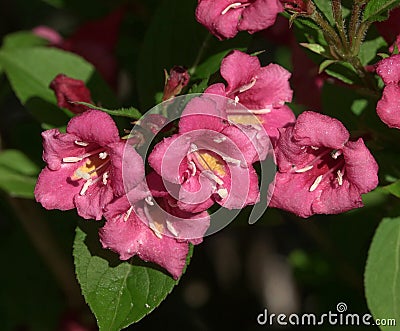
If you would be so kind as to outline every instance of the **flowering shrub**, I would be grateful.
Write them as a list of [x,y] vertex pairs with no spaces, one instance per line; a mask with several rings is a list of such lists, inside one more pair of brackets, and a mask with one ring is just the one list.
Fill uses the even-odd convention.
[[[151,4],[141,1],[104,10],[93,19],[84,18],[88,12],[81,8],[82,22],[64,32],[63,25],[47,26],[38,20],[27,30],[5,35],[0,52],[0,102],[16,97],[23,106],[15,109],[25,116],[31,130],[7,128],[14,115],[4,107],[4,122],[0,127],[0,189],[7,199],[5,203],[22,221],[24,229],[61,287],[68,303],[56,315],[64,316],[56,323],[61,330],[95,328],[85,309],[85,301],[95,316],[100,330],[120,330],[140,320],[159,305],[178,283],[189,266],[194,249],[201,252],[207,244],[206,237],[220,231],[230,223],[233,229],[245,220],[274,233],[273,226],[289,226],[289,235],[303,229],[306,235],[290,236],[291,244],[283,247],[289,257],[281,270],[268,259],[264,242],[252,256],[253,241],[244,246],[243,255],[250,256],[247,264],[252,271],[250,288],[262,286],[262,300],[273,312],[308,310],[305,306],[273,306],[274,291],[284,278],[284,270],[302,273],[306,288],[327,277],[325,288],[337,275],[355,289],[353,295],[369,308],[375,319],[398,318],[400,273],[398,267],[400,219],[397,200],[400,196],[400,168],[397,143],[400,126],[400,33],[397,22],[400,1],[358,0],[342,4],[340,0],[249,0],[238,2],[227,0],[200,0],[196,2],[174,0]],[[42,222],[46,218],[69,218],[75,229],[73,252],[76,277],[47,225],[34,226],[30,217]],[[229,263],[236,255],[226,248],[229,254],[214,249],[217,278],[228,284],[235,268]],[[359,267],[365,260],[365,299],[359,296]],[[307,252],[316,247],[304,242],[310,235],[327,255]],[[324,224],[332,219],[340,231],[322,231]],[[76,10],[72,4],[59,0],[63,10]],[[30,205],[32,212],[23,206],[29,198],[38,202]],[[25,327],[26,322],[9,326],[10,330]],[[44,6],[49,10],[57,1],[48,0]],[[384,216],[370,246],[371,235]],[[337,266],[329,267],[329,259],[336,259]],[[343,250],[336,255],[335,241]],[[65,237],[72,232],[69,227],[61,236]],[[25,146],[14,136],[22,136]]]

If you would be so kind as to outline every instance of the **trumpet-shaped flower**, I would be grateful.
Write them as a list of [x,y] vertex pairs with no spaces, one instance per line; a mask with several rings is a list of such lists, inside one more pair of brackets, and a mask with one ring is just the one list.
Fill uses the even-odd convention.
[[335,214],[363,206],[361,194],[369,192],[377,186],[378,182],[377,172],[379,167],[361,138],[354,142],[349,141],[349,133],[341,122],[328,116],[309,111],[301,114],[294,125],[281,129],[281,134],[276,147],[276,157],[278,168],[273,195],[271,199],[270,206],[290,211],[302,217],[308,217],[314,214]]
[[216,202],[229,209],[239,209],[249,204],[255,204],[258,200],[258,178],[251,164],[259,159],[256,147],[247,134],[235,126],[229,124],[224,114],[225,103],[218,97],[204,95],[190,101],[182,115],[179,124],[179,133],[165,139],[155,147],[149,157],[149,163],[160,176],[170,183],[180,185],[179,193],[177,194],[178,206],[183,209],[192,212],[204,211]]
[[205,92],[224,96],[232,99],[246,107],[250,111],[237,109],[227,109],[228,119],[236,123],[246,125],[262,125],[271,139],[275,140],[278,136],[278,129],[287,125],[295,121],[295,117],[291,109],[283,104],[292,100],[292,91],[289,84],[289,79],[291,75],[286,69],[276,64],[271,64],[262,68],[257,57],[249,55],[239,51],[234,51],[223,59],[220,70],[222,77],[227,81],[227,86],[221,83],[211,85]]
[[196,17],[197,21],[204,25],[211,33],[221,40],[227,38],[232,38],[240,31],[247,31],[253,33],[267,28],[274,24],[278,13],[283,12],[283,7],[279,0],[243,0],[240,2],[235,2],[232,0],[199,0],[196,10]]
[[[116,125],[109,115],[97,110],[90,110],[71,119],[67,126],[66,133],[62,133],[57,129],[48,130],[42,133],[44,150],[43,158],[47,165],[40,174],[35,189],[35,198],[47,209],[54,209],[67,210],[75,208],[80,216],[88,219],[93,218],[99,220],[102,216],[104,207],[115,197],[125,194],[125,187],[135,187],[144,176],[144,168],[142,159],[133,148],[125,147],[125,143],[120,138]],[[122,168],[124,162],[125,173],[129,173],[129,180],[124,182],[122,176]]]
[[[177,208],[176,200],[167,193],[160,177],[154,173],[147,175],[148,190],[136,189],[117,199],[107,206],[105,216],[107,220],[104,226],[100,231],[100,239],[104,248],[108,248],[118,253],[122,260],[126,260],[136,255],[143,260],[155,263],[166,269],[175,279],[179,278],[183,270],[188,252],[188,243],[197,244],[201,243],[205,232],[209,226],[210,219],[207,212],[195,214],[182,211]],[[152,195],[148,194],[151,190]]]

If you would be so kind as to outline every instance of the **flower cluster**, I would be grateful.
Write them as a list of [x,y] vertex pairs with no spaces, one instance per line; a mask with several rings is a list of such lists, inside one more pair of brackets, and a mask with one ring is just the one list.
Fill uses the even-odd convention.
[[[267,201],[260,200],[259,178],[254,165],[272,155],[278,169],[270,197],[270,206],[289,211],[301,217],[308,217],[314,214],[335,214],[362,206],[361,195],[377,187],[377,164],[362,140],[351,141],[349,133],[339,120],[311,111],[303,112],[297,119],[286,103],[292,101],[292,91],[289,84],[290,72],[275,63],[262,67],[257,57],[234,50],[224,58],[221,64],[220,73],[225,82],[210,85],[202,95],[192,97],[186,104],[177,122],[170,122],[162,114],[148,114],[137,122],[143,132],[148,130],[152,139],[159,139],[148,155],[149,170],[146,175],[143,157],[135,150],[142,147],[148,136],[143,134],[122,139],[112,118],[104,112],[79,106],[75,101],[91,101],[90,93],[82,82],[60,75],[50,84],[55,92],[60,106],[68,108],[76,114],[70,121],[64,134],[56,128],[43,132],[44,160],[47,164],[40,174],[35,191],[36,198],[45,208],[65,210],[76,208],[78,214],[85,219],[106,220],[99,234],[102,246],[119,254],[121,260],[127,260],[136,255],[143,260],[153,262],[163,267],[176,279],[182,274],[190,244],[200,244],[210,225],[210,217],[207,211],[215,204],[230,210],[260,203],[267,205]],[[190,79],[184,68],[175,66],[167,80],[164,92],[166,109]],[[256,0],[243,4],[228,4],[223,15],[239,10],[244,23],[246,11],[266,2]],[[395,56],[378,65],[378,72],[387,84],[395,84],[398,90],[399,73],[384,73],[388,61],[398,61]],[[208,1],[200,1],[198,14],[202,13],[201,7]],[[172,126],[173,130],[163,130],[164,126]],[[157,134],[162,131],[162,140]]]

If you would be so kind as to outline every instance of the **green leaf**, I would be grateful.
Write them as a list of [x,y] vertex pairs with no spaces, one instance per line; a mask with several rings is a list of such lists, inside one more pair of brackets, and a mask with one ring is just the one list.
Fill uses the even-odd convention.
[[319,73],[322,73],[326,68],[332,64],[337,62],[337,60],[325,60],[322,62],[321,63],[319,67]]
[[383,37],[379,35],[378,31],[375,29],[370,29],[367,37],[362,44],[360,49],[359,56],[361,62],[364,66],[370,63],[374,60],[378,52],[381,50],[383,51],[387,49],[387,44]]
[[12,33],[6,36],[3,40],[2,49],[5,50],[9,50],[16,49],[33,47],[38,46],[44,46],[48,44],[48,41],[36,35],[29,31],[17,31],[19,32]]
[[368,100],[364,99],[358,99],[354,100],[351,106],[351,109],[354,114],[358,116],[362,114],[363,111],[367,108],[368,104]]
[[400,0],[369,0],[365,8],[364,12],[363,21],[368,21],[372,22],[377,21],[383,21],[387,19],[389,11],[395,7],[400,4]]
[[[193,79],[203,79],[207,78],[208,79],[211,75],[219,70],[222,59],[231,51],[234,49],[227,49],[223,51],[213,55],[209,57],[203,62],[195,68],[194,68],[193,72],[190,72],[192,80]],[[241,51],[245,51],[242,47]]]
[[301,46],[308,49],[317,54],[322,54],[326,53],[326,52],[325,48],[321,45],[320,44],[306,43],[300,43]]
[[346,62],[340,61],[336,61],[338,62],[333,63],[327,68],[324,71],[334,78],[338,79],[347,84],[354,84],[354,82],[358,80],[358,77],[352,65]]
[[395,196],[398,198],[400,198],[400,181],[396,181],[396,182],[386,186],[384,188],[386,191]]
[[[370,247],[365,272],[365,290],[368,306],[372,313],[375,319],[395,319],[399,320],[400,316],[400,217],[383,219],[376,231]],[[398,330],[398,326],[380,326],[381,330]]]
[[56,99],[53,92],[48,86],[58,73],[62,73],[71,77],[87,81],[94,72],[93,66],[78,56],[71,53],[56,49],[41,47],[32,47],[34,48],[13,49],[0,51],[0,61],[5,71],[14,91],[24,105],[30,98],[37,97],[41,98],[51,103],[56,104]]
[[[158,306],[172,290],[177,283],[163,271],[138,259],[123,262],[119,260],[116,254],[101,248],[97,232],[99,228],[92,223],[85,226],[89,229],[86,233],[78,227],[76,233],[73,252],[77,277],[86,301],[97,318],[98,324],[101,331],[118,331],[138,321],[148,314]],[[192,250],[188,256],[188,264]]]
[[24,175],[33,176],[38,174],[40,170],[37,165],[30,160],[25,154],[18,150],[8,149],[0,152],[0,166],[9,168],[9,169]]
[[34,198],[34,188],[36,184],[36,178],[32,177],[25,176],[11,170],[7,167],[0,166],[0,189],[6,192],[12,197],[28,198],[30,199]]
[[81,102],[76,102],[74,103],[84,105],[93,109],[102,111],[114,116],[119,116],[126,117],[134,119],[139,119],[143,116],[142,115],[139,110],[133,107],[127,108],[122,108],[115,110],[111,110],[96,106],[89,103]]
[[36,184],[36,176],[40,170],[28,157],[18,150],[5,150],[0,153],[0,189],[4,191],[13,197],[30,198],[34,197],[33,191]]

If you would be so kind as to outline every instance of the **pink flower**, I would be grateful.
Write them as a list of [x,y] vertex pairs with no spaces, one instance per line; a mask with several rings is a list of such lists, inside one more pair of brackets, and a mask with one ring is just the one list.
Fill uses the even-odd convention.
[[400,54],[381,60],[378,64],[376,71],[378,75],[382,78],[385,84],[382,97],[378,102],[377,107],[377,113],[381,120],[390,127],[400,129]]
[[269,206],[286,210],[305,218],[315,214],[336,214],[363,206],[361,195],[374,189],[378,183],[377,171],[379,167],[361,138],[354,142],[349,141],[349,133],[343,125],[336,119],[315,112],[307,111],[300,114],[295,124],[281,130],[281,134],[276,147],[276,155],[278,170],[276,177],[275,189]]
[[[125,147],[125,142],[121,140],[115,123],[108,114],[95,110],[90,110],[71,119],[67,126],[66,133],[62,133],[57,129],[48,130],[42,133],[44,150],[43,158],[47,165],[40,174],[34,192],[37,201],[41,203],[44,208],[66,210],[76,208],[79,215],[84,218],[101,220],[104,207],[115,197],[125,194],[125,190],[135,187],[144,177],[144,168],[142,159],[133,148]],[[125,171],[129,179],[123,182],[122,173],[123,162]]]
[[186,107],[179,122],[179,133],[165,139],[160,143],[156,145],[149,157],[149,163],[156,172],[168,182],[178,186],[178,192],[176,196],[179,208],[192,212],[199,212],[208,208],[216,202],[229,209],[240,209],[246,205],[256,203],[259,198],[257,175],[251,164],[260,158],[256,149],[248,135],[235,126],[229,124],[224,115],[225,104],[221,98],[208,95],[192,99]]
[[154,262],[167,270],[176,280],[180,276],[185,265],[186,257],[188,253],[188,242],[180,242],[174,238],[166,236],[158,237],[138,216],[133,209],[124,195],[108,205],[105,215],[107,220],[104,226],[100,231],[100,238],[103,248],[108,248],[118,253],[121,260],[127,260],[136,255],[145,261]]
[[228,109],[228,119],[239,124],[248,124],[252,125],[261,123],[271,139],[275,139],[279,136],[277,129],[295,121],[295,117],[290,108],[283,104],[292,100],[292,91],[289,84],[290,73],[282,67],[276,64],[271,64],[262,68],[257,57],[249,55],[239,51],[234,51],[223,59],[220,70],[222,77],[227,81],[227,86],[221,83],[212,85],[206,89],[205,93],[211,93],[221,95],[235,100],[235,103],[240,103],[250,110],[251,114],[247,111],[243,112]]
[[209,216],[207,212],[193,214],[179,210],[176,206],[176,201],[165,190],[158,175],[151,173],[148,177],[148,182],[154,198],[149,195],[145,198],[140,196],[145,191],[141,189],[138,193],[130,194],[129,201],[124,195],[107,206],[105,216],[107,220],[105,225],[100,231],[100,239],[104,248],[108,248],[118,253],[121,260],[127,260],[136,255],[145,261],[149,261],[157,264],[164,268],[176,279],[180,277],[184,268],[188,251],[188,243],[199,244],[209,225]]
[[92,103],[91,97],[91,93],[82,80],[75,79],[62,74],[58,74],[53,80],[50,84],[50,88],[55,92],[57,100],[57,104],[59,107],[66,108],[76,114],[84,112],[90,108],[83,105],[73,103],[78,101],[81,102]]
[[240,31],[247,31],[253,33],[267,28],[274,24],[277,14],[283,11],[281,3],[277,0],[244,0],[241,2],[235,2],[232,0],[199,0],[196,10],[196,18],[198,22],[202,24],[214,35],[221,40],[227,38],[232,38]]

